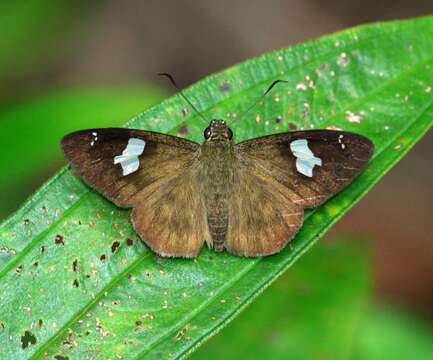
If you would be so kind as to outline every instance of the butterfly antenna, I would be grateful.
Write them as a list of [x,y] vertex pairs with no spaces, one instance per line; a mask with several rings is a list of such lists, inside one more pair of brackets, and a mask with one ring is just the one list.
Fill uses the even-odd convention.
[[246,110],[240,115],[240,119],[241,118],[251,111],[255,106],[263,100],[266,96],[273,88],[275,86],[279,83],[288,83],[288,81],[279,79],[274,81],[273,82],[268,88],[263,95],[262,95]]
[[203,120],[207,122],[208,121],[203,115],[193,104],[183,93],[181,89],[178,87],[172,75],[168,73],[158,73],[159,76],[163,76],[169,79],[169,80],[173,86],[179,93],[179,94],[192,108]]

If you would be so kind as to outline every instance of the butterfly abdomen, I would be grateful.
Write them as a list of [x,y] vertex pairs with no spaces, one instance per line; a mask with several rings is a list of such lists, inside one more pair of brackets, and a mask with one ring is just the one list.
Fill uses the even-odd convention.
[[207,219],[210,232],[212,239],[212,243],[215,250],[220,251],[224,250],[224,243],[226,238],[228,223],[228,211],[225,211],[225,207],[222,203],[214,202],[213,206],[209,206]]
[[232,143],[224,141],[210,141],[202,145],[202,150],[201,157],[203,169],[202,174],[202,181],[207,214],[207,218],[208,226],[211,237],[213,248],[218,251],[223,251],[227,234],[229,211],[229,202],[233,181],[234,152]]

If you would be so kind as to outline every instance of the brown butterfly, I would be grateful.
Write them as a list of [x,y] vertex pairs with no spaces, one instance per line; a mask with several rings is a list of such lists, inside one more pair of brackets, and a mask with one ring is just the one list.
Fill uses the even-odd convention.
[[[101,193],[119,207],[132,208],[131,220],[135,229],[144,241],[159,255],[170,257],[197,257],[205,240],[209,248],[219,251],[226,249],[233,254],[245,256],[264,256],[279,252],[296,233],[302,225],[304,208],[316,207],[351,182],[360,172],[372,156],[374,147],[371,141],[365,137],[348,132],[327,130],[298,131],[267,136],[234,144],[232,131],[223,120],[212,120],[204,132],[204,141],[202,145],[185,139],[154,132],[122,128],[92,129],[71,133],[62,139],[61,144],[64,153],[74,170],[92,187]],[[275,85],[287,81],[275,80],[266,91],[246,112],[251,109],[268,94]],[[175,88],[179,90],[172,76],[166,73],[160,73],[169,79]],[[181,95],[198,114],[203,116],[180,90]]]
[[80,176],[91,186],[119,207],[132,208],[131,220],[134,227],[145,243],[161,256],[174,257],[197,257],[204,242],[217,251],[225,249],[231,253],[244,256],[262,256],[277,253],[292,239],[302,225],[304,209],[316,207],[351,182],[371,158],[374,144],[365,137],[344,131],[324,130],[296,131],[261,137],[235,144],[232,131],[223,120],[212,120],[204,132],[204,143],[200,144],[181,138],[148,131],[118,128],[94,129],[75,132],[64,137],[61,143],[62,148],[73,169]]

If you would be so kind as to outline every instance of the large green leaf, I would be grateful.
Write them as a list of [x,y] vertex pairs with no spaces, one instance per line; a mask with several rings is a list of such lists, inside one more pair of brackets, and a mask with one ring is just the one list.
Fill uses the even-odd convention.
[[224,329],[196,352],[191,358],[208,360],[219,359],[334,359],[337,353],[339,359],[349,359],[353,353],[353,349],[368,306],[372,286],[370,278],[369,263],[365,251],[353,242],[349,242],[345,239],[315,247],[290,270],[286,272],[231,325]]
[[[197,260],[164,260],[157,257],[139,241],[128,221],[129,212],[117,208],[87,187],[66,169],[62,171],[44,186],[12,217],[0,227],[0,298],[1,308],[0,346],[7,359],[61,355],[73,358],[117,358],[157,358],[177,357],[187,354],[225,325],[298,258],[392,166],[400,159],[433,123],[433,67],[433,17],[371,25],[353,29],[290,48],[277,51],[249,61],[207,78],[185,91],[208,117],[223,117],[230,123],[238,140],[286,130],[289,123],[307,123],[309,127],[338,127],[367,135],[376,145],[374,156],[367,169],[345,190],[319,208],[307,213],[304,225],[290,246],[277,255],[261,259],[246,259],[204,250]],[[200,141],[205,122],[190,112],[185,117],[185,104],[178,95],[145,112],[127,125],[175,134],[180,129],[190,138]],[[282,85],[247,117],[239,120],[239,114],[251,104],[273,80],[279,78],[287,79],[289,84]],[[133,246],[128,246],[127,238],[135,240]]]

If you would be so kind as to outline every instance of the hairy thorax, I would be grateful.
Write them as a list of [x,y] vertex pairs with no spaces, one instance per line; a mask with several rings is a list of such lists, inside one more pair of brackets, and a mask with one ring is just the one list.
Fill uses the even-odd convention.
[[233,142],[221,139],[222,140],[212,140],[204,143],[201,150],[202,170],[202,175],[201,173],[204,194],[205,204],[207,212],[207,220],[213,246],[215,250],[222,251],[224,248],[228,225],[229,201],[233,184],[235,160]]

